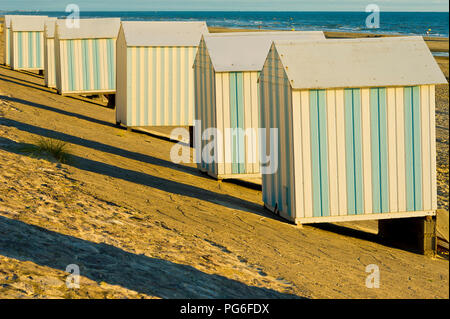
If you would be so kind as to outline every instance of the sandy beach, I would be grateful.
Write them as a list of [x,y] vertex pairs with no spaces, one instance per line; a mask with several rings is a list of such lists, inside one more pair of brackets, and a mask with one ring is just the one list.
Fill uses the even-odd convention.
[[[128,131],[115,125],[115,112],[102,101],[75,97],[64,97],[45,87],[43,78],[33,73],[19,72],[0,66],[0,298],[449,298],[449,261],[444,258],[423,256],[405,249],[386,245],[375,234],[373,224],[339,225],[332,224],[297,227],[278,218],[262,207],[261,192],[258,187],[236,182],[219,182],[199,173],[194,164],[173,164],[170,159],[170,150],[174,143],[151,135]],[[439,208],[448,210],[449,91],[447,85],[437,86],[436,114]],[[31,157],[22,150],[42,137],[65,141],[71,155],[68,163],[62,164],[49,157]],[[66,285],[66,267],[70,264],[79,265],[81,276],[80,289],[69,289]],[[378,264],[381,274],[380,289],[370,289],[365,286],[368,264]],[[436,50],[448,50],[448,40],[430,39],[427,43]],[[438,57],[437,61],[448,79],[448,58]],[[330,37],[352,36],[347,34],[326,34]]]

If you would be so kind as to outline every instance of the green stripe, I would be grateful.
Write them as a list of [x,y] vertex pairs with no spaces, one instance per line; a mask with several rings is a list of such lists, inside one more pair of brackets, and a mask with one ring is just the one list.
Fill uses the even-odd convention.
[[[229,76],[229,83],[230,105],[230,128],[233,129],[237,127],[237,103],[236,76],[236,72],[231,72]],[[237,160],[237,148],[238,138],[237,133],[233,130],[232,139],[232,143],[231,148],[232,154],[232,173],[234,174],[238,173],[238,165],[236,164]]]
[[311,132],[311,148],[312,170],[313,194],[313,213],[314,217],[329,216],[328,184],[327,141],[326,102],[325,90],[310,90],[310,110]]
[[115,72],[114,49],[114,40],[112,39],[108,39],[107,42],[107,50],[108,56],[107,54],[108,62],[107,66],[108,70],[108,80],[109,80],[108,84],[109,89],[114,90],[116,87],[115,80],[116,76]]
[[89,64],[89,53],[88,40],[82,40],[83,61],[83,89],[85,90],[89,90],[90,86],[90,78],[89,69],[90,71]]
[[73,42],[74,41],[70,40],[67,42],[68,60],[68,75],[69,91],[73,91],[74,89],[74,74],[73,55]]
[[36,58],[37,68],[43,68],[42,62],[41,59],[42,59],[43,47],[41,41],[41,35],[44,33],[40,32],[37,32],[36,35]]
[[421,136],[421,121],[420,98],[420,87],[416,86],[413,89],[413,121],[414,157],[414,178],[415,200],[415,210],[419,211],[423,209],[422,193],[422,163]]
[[345,118],[346,152],[347,178],[348,215],[351,215],[363,213],[362,168],[362,152],[361,129],[361,112],[360,89],[345,89]]
[[419,87],[406,87],[404,90],[405,116],[405,150],[406,188],[407,210],[410,211],[422,210],[422,192],[421,149],[421,145],[420,136],[421,132],[420,127],[420,91]]
[[35,55],[33,53],[33,32],[27,32],[28,38],[28,64],[26,67],[30,68],[34,68],[35,67],[33,59]]
[[371,131],[372,157],[372,189],[373,211],[375,213],[389,212],[388,184],[387,141],[386,97],[386,89],[382,88],[374,88],[370,90]]

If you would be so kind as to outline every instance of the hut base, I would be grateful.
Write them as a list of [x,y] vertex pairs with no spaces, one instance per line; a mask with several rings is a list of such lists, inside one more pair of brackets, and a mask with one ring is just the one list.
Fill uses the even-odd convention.
[[297,218],[289,216],[289,215],[266,203],[263,206],[275,214],[285,219],[298,225],[302,224],[323,223],[350,222],[354,221],[373,220],[382,220],[403,219],[432,216],[436,215],[436,211],[424,211],[404,212],[371,214],[351,215],[333,216],[313,217],[309,217]]

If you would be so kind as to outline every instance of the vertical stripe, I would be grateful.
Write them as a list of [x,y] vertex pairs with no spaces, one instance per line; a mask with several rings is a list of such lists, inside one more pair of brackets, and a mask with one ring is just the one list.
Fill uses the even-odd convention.
[[[22,32],[17,32],[17,36],[18,54],[18,59],[14,58],[14,65],[15,63],[14,69],[16,66],[20,68],[23,67],[23,57],[22,59],[23,53],[23,45],[22,41],[23,35],[22,37]],[[16,62],[17,60],[17,64]]]
[[396,88],[388,88],[386,93],[387,95],[387,103],[386,107],[387,113],[387,130],[388,156],[389,196],[389,212],[398,212],[398,185],[397,181],[398,173],[398,166],[397,151],[398,147],[397,143],[396,110]]
[[326,93],[327,94],[326,99],[327,103],[326,108],[327,119],[328,155],[328,170],[329,182],[330,212],[331,216],[339,216],[339,201],[338,194],[339,190],[338,181],[338,169],[337,136],[336,132],[337,128],[341,129],[341,123],[337,123],[336,118],[336,90],[327,90]]
[[312,172],[313,192],[313,217],[325,216],[329,216],[329,204],[328,173],[328,164],[327,166],[328,156],[327,151],[326,106],[325,90],[310,90],[310,97],[311,147]]
[[127,61],[127,102],[126,113],[127,111],[126,120],[126,126],[130,126],[132,122],[132,113],[131,115],[132,107],[132,76],[133,72],[132,65],[132,51],[131,47],[126,49]]
[[404,90],[405,116],[405,148],[406,170],[406,186],[407,210],[411,211],[422,210],[421,178],[421,161],[420,120],[420,87],[406,87]]
[[386,107],[386,88],[374,88],[370,90],[371,127],[372,138],[371,142],[372,148],[372,190],[373,194],[372,198],[373,202],[373,213],[382,213],[389,212],[388,170],[387,155],[387,130]]
[[363,213],[363,206],[362,159],[361,130],[361,109],[360,89],[345,89],[345,120],[346,142],[347,175],[347,194],[348,214],[350,215]]

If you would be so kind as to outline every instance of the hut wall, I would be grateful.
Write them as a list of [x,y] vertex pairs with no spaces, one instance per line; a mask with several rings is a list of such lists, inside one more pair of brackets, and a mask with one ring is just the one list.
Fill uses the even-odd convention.
[[294,122],[299,123],[298,132],[295,133],[296,163],[303,163],[295,167],[296,209],[296,218],[313,222],[325,217],[332,217],[372,215],[376,218],[390,218],[381,214],[392,215],[396,213],[423,212],[430,212],[437,209],[434,104],[434,85],[424,85],[411,87],[365,88],[317,90],[293,90]]
[[8,28],[7,29],[6,24],[4,24],[4,33],[3,31],[4,39],[4,64],[8,66],[10,65],[10,40],[11,42],[10,35],[10,28]]
[[[271,50],[268,56],[259,80],[261,112],[261,128],[265,128],[266,142],[266,153],[275,152],[277,160],[277,168],[273,174],[262,174],[262,185],[263,200],[266,206],[273,211],[276,210],[284,217],[288,219],[295,220],[296,190],[294,186],[294,165],[296,169],[303,164],[299,161],[294,161],[294,152],[298,152],[298,145],[294,145],[294,134],[299,134],[298,129],[298,120],[293,118],[298,114],[299,110],[298,106],[292,108],[293,101],[292,99],[293,95],[289,81],[282,64],[275,50]],[[276,137],[270,138],[269,128],[278,128],[278,143],[274,144]],[[277,147],[271,149],[270,143]],[[309,152],[304,155],[308,156]]]
[[116,39],[76,39],[72,40],[55,40],[57,63],[57,89],[62,94],[111,93],[115,93],[116,88],[115,72],[116,74]]
[[55,88],[56,86],[56,69],[55,62],[55,43],[54,38],[49,38],[45,37],[44,39],[45,43],[44,50],[44,68],[45,72],[44,73],[45,85],[48,87]]
[[[194,67],[195,119],[201,122],[201,129],[200,134],[203,134],[205,129],[217,127],[217,114],[216,105],[218,99],[221,99],[220,94],[216,94],[216,83],[221,74],[216,74],[213,67],[210,57],[203,41],[201,41],[195,63]],[[203,158],[197,165],[200,170],[211,173],[215,175],[219,174],[220,164],[219,166],[215,160],[208,164]],[[210,141],[201,139],[201,149],[195,151],[198,152],[204,150]],[[213,144],[216,149],[220,144],[220,140],[214,140]],[[220,151],[216,155],[220,156]]]
[[[194,72],[192,67],[197,48],[193,47],[127,47],[126,62],[123,56],[121,63],[127,63],[127,82],[126,101],[120,101],[118,116],[121,116],[118,120],[127,126],[193,126],[194,114]],[[126,109],[126,117],[122,114]]]
[[11,67],[16,70],[44,70],[44,39],[43,32],[39,31],[32,31],[28,32],[18,31],[16,32],[12,31],[10,54],[10,59]]

